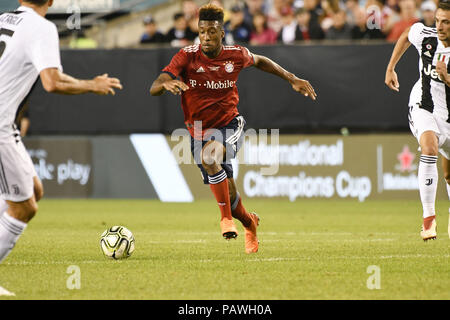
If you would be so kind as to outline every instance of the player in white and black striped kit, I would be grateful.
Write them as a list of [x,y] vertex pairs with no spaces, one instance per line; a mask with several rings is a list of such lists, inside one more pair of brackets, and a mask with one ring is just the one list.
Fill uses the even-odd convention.
[[120,80],[113,78],[109,78],[106,74],[90,80],[80,80],[63,73],[60,58],[58,33],[55,25],[44,18],[54,0],[19,0],[21,6],[14,12],[5,13],[0,15],[0,263],[4,260],[11,250],[29,222],[37,211],[37,202],[43,195],[42,183],[37,176],[32,162],[20,138],[19,132],[15,129],[14,122],[17,110],[22,101],[26,98],[36,80],[40,76],[44,89],[49,92],[65,94],[78,94],[90,92],[102,95],[115,94],[114,89],[121,89]]
[[[436,28],[427,27],[420,23],[416,23],[403,33],[395,47],[387,69],[385,83],[392,90],[399,91],[399,85],[395,67],[402,56],[411,44],[415,46],[420,56],[419,63],[419,69],[420,77],[411,91],[409,103],[409,117],[410,129],[419,142],[421,153],[418,171],[418,176],[420,196],[423,208],[423,222],[422,229],[420,234],[424,241],[436,238],[435,204],[438,178],[437,162],[438,152],[443,156],[442,161],[448,192],[450,196],[450,79],[448,62],[450,58],[450,2],[444,1],[439,4],[435,17]],[[450,236],[450,219],[448,230]]]

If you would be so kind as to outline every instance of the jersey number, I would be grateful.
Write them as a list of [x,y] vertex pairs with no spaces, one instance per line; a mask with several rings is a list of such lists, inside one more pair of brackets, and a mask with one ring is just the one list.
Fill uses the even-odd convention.
[[[14,33],[14,31],[7,29],[1,28],[0,31],[0,38],[3,35],[7,36],[12,37]],[[4,41],[0,41],[0,58],[1,58],[6,48],[6,43]]]

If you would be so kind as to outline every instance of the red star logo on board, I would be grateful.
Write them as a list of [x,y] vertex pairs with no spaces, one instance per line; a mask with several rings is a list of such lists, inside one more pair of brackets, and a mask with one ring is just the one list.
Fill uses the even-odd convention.
[[401,165],[400,171],[404,172],[405,171],[411,171],[412,164],[414,159],[415,159],[415,155],[410,151],[408,146],[406,144],[403,148],[402,152],[397,155],[397,159],[400,161],[400,165]]

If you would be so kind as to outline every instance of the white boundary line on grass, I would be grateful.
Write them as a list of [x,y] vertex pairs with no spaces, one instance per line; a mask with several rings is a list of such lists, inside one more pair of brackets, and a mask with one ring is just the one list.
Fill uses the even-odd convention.
[[15,296],[15,294],[11,292],[10,292],[4,288],[0,286],[0,296]]
[[[385,255],[363,256],[330,256],[326,258],[319,258],[323,260],[364,260],[371,259],[369,260],[384,259],[407,259],[428,258],[426,259],[435,258],[450,258],[449,254],[444,255],[422,254],[400,254],[398,255]],[[279,257],[261,258],[257,257],[246,260],[252,262],[269,262],[292,261],[310,261],[315,258],[311,256],[306,256],[302,257]],[[63,261],[41,262],[22,261],[20,262],[7,262],[3,265],[42,265],[68,265],[73,264],[73,261]],[[80,265],[85,264],[104,264],[105,262],[112,261],[119,263],[122,261],[120,260],[110,260],[106,259],[104,260],[93,260],[79,261],[76,263]],[[209,263],[228,261],[224,259],[209,259],[191,260],[187,259],[182,261]],[[135,260],[131,259],[126,261],[126,263],[145,263],[145,260]],[[3,288],[0,286],[0,293]],[[152,261],[149,258],[147,262]]]
[[[264,236],[362,236],[405,236],[418,235],[414,232],[409,233],[393,232],[373,232],[369,233],[345,232],[279,232],[263,231],[258,233],[259,235]],[[215,236],[221,232],[207,232],[185,231],[174,232],[175,235],[185,235],[206,236],[213,235]],[[167,235],[166,231],[163,232],[143,231],[139,234],[154,235]]]
[[[375,238],[373,239],[342,239],[338,240],[338,239],[327,240],[323,240],[323,242],[388,242],[397,241],[400,239],[384,238]],[[310,239],[264,239],[264,243],[271,242],[317,242],[322,240]]]
[[[360,260],[369,259],[373,260],[378,259],[403,259],[426,258],[449,258],[450,255],[433,255],[413,254],[411,255],[400,255],[378,256],[340,256],[332,257],[332,256],[327,259],[332,260]],[[285,261],[307,261],[312,260],[312,257],[291,258],[283,257],[274,257],[272,258],[256,258],[247,260],[253,262],[264,262]],[[207,262],[206,260],[202,262]]]

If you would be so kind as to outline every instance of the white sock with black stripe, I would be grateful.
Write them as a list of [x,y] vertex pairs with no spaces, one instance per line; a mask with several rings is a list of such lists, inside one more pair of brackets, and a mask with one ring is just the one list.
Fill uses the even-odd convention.
[[423,208],[423,218],[431,217],[435,215],[435,201],[436,197],[438,176],[437,163],[437,156],[421,155],[419,163],[418,174],[419,188],[420,196]]
[[15,245],[20,236],[23,232],[27,225],[27,224],[12,217],[5,212],[0,216],[0,263],[6,258],[11,251]]

